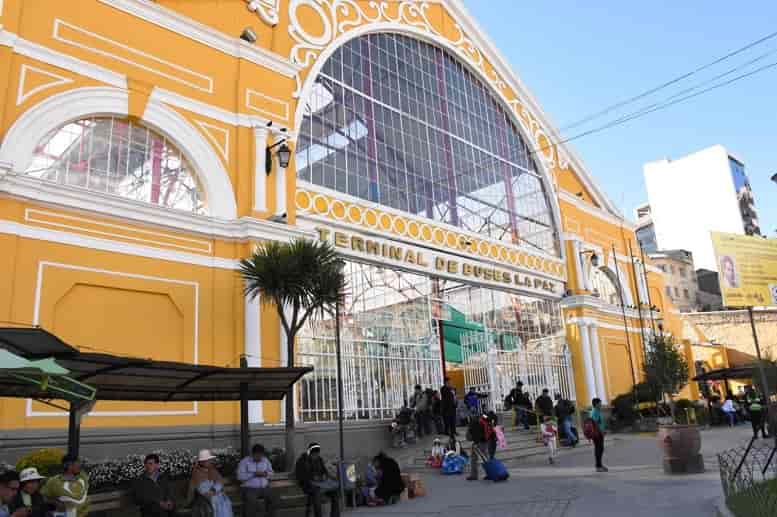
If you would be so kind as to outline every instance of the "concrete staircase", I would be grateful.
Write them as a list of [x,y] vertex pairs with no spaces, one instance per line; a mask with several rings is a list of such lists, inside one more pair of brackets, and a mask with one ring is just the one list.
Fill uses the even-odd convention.
[[[511,426],[505,426],[504,430],[507,443],[507,448],[503,450],[497,450],[496,457],[504,463],[508,468],[521,466],[522,460],[533,457],[547,454],[547,450],[540,438],[536,426],[529,430],[517,429]],[[447,438],[443,436],[433,435],[424,438],[404,449],[394,450],[390,452],[400,463],[403,470],[427,470],[426,462],[431,453],[434,438],[440,438],[443,443],[447,443]],[[471,450],[472,443],[464,438],[467,428],[459,428],[459,438],[463,448],[468,454]],[[586,440],[582,440],[577,446],[578,448],[591,446]],[[571,450],[563,447],[558,450],[562,455],[564,450]]]

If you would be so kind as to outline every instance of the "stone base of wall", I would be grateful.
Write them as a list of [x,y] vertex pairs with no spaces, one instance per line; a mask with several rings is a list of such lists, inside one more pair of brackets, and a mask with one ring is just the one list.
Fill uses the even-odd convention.
[[[203,448],[240,448],[239,426],[184,426],[178,427],[167,427],[82,429],[80,451],[82,456],[94,461],[109,458],[118,458],[132,453],[144,454],[153,450],[168,449],[187,449],[195,452]],[[0,432],[0,461],[13,463],[21,456],[37,449],[53,447],[65,450],[67,446],[67,430],[63,428],[35,430],[10,430]],[[347,422],[344,427],[345,454],[348,459],[372,457],[381,450],[388,449],[391,444],[388,421],[368,422]],[[321,444],[327,457],[336,456],[339,448],[338,428],[336,424],[299,424],[295,431],[295,445],[297,454],[301,453],[310,442],[317,442]],[[251,443],[262,443],[266,448],[284,447],[285,438],[283,425],[251,425]]]
[[[755,356],[755,350],[749,316],[747,311],[741,310],[727,311],[689,313],[684,315],[690,322],[698,326],[708,339],[718,344]],[[753,313],[762,354],[777,359],[777,310],[758,310]]]

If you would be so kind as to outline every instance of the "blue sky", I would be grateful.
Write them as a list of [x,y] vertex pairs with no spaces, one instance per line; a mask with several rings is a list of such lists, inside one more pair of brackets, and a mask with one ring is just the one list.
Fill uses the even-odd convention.
[[[572,123],[613,103],[632,96],[682,74],[777,30],[777,2],[766,0],[733,3],[716,0],[658,0],[638,2],[559,0],[552,2],[529,2],[514,0],[464,0],[467,7],[558,127]],[[774,238],[777,227],[777,186],[768,179],[777,171],[777,66],[723,88],[572,143],[613,202],[631,219],[634,207],[646,199],[642,170],[644,162],[665,158],[675,158],[720,143],[743,160],[755,195],[762,231]],[[752,68],[777,61],[777,37],[766,43],[703,74],[684,81],[678,89],[668,89],[643,102],[658,100],[771,50],[775,51]],[[570,134],[608,122],[615,114],[574,130]],[[644,106],[637,102],[631,110]]]

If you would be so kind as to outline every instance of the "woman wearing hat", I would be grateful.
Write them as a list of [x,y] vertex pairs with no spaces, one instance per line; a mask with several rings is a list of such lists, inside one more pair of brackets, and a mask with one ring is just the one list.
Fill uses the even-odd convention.
[[196,464],[193,469],[189,490],[189,499],[192,503],[192,517],[233,517],[231,500],[224,494],[223,480],[214,463],[216,456],[208,450],[201,450],[198,455]]
[[33,467],[22,470],[19,475],[20,488],[10,506],[11,513],[17,510],[25,508],[29,509],[28,517],[46,517],[51,508],[49,507],[40,491],[42,479],[46,479],[39,474],[37,469]]

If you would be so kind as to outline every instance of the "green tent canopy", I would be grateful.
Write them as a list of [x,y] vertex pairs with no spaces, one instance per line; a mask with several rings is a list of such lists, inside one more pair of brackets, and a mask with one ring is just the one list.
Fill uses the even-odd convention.
[[461,339],[463,335],[472,332],[485,332],[483,325],[475,322],[468,321],[463,313],[448,305],[446,308],[451,316],[451,320],[442,320],[442,327],[444,346],[444,357],[446,361],[461,364],[463,361],[463,357]]
[[0,377],[8,377],[17,383],[38,386],[40,390],[49,394],[53,397],[69,400],[93,400],[96,392],[94,388],[69,377],[70,371],[60,365],[52,358],[29,360],[12,353],[5,349],[0,349]]

